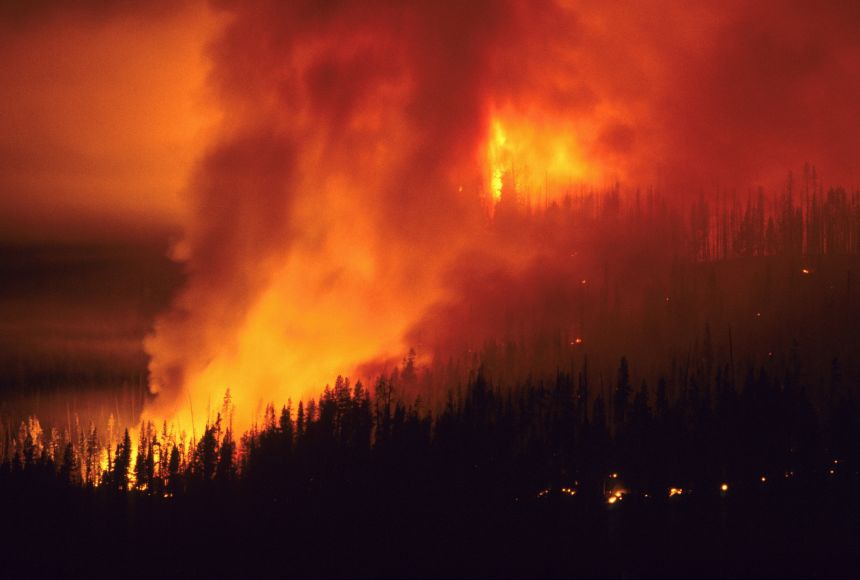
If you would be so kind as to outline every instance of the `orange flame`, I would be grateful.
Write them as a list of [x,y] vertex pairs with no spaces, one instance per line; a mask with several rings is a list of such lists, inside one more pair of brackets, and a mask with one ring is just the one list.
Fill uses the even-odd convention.
[[545,111],[526,114],[508,109],[503,113],[493,115],[488,125],[489,129],[486,139],[486,173],[485,188],[493,205],[499,203],[504,195],[514,193],[527,205],[541,205],[560,198],[578,186],[591,186],[605,176],[599,159],[586,153],[581,135],[591,129],[583,119],[558,118]]

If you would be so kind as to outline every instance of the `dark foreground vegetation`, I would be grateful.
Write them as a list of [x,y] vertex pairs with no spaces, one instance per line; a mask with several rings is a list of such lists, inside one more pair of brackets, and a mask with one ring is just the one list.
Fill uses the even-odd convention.
[[43,424],[7,411],[0,420],[0,501],[3,571],[15,576],[51,573],[67,576],[377,576],[854,576],[860,542],[860,290],[855,280],[860,264],[860,195],[820,190],[810,173],[798,192],[767,200],[760,194],[712,208],[703,199],[684,215],[650,198],[621,203],[615,195],[585,212],[591,198],[574,199],[530,217],[500,205],[496,223],[512,249],[543,244],[536,267],[520,277],[499,277],[493,268],[467,279],[463,300],[435,315],[458,322],[454,338],[477,329],[497,338],[472,351],[452,339],[420,369],[411,355],[368,387],[339,378],[318,400],[267,408],[250,432],[235,433],[229,391],[221,409],[190,432],[151,423],[124,430],[138,415],[113,400],[90,420],[66,406]]
[[817,412],[788,368],[782,375],[749,368],[740,384],[733,384],[730,362],[717,365],[713,375],[692,371],[676,397],[669,398],[666,380],[659,383],[652,401],[647,386],[633,388],[626,360],[622,360],[608,397],[593,395],[587,365],[574,374],[559,373],[555,381],[503,391],[493,388],[480,373],[436,415],[397,401],[397,388],[414,370],[408,359],[402,371],[379,380],[373,394],[340,378],[317,403],[267,410],[263,424],[236,441],[229,427],[230,402],[183,457],[177,444],[162,454],[164,441],[152,426],[144,426],[134,461],[129,433],[121,438],[99,483],[80,485],[83,469],[69,445],[58,465],[43,445],[40,454],[30,440],[3,465],[0,480],[5,540],[1,548],[18,573],[61,571],[68,575],[249,574],[364,576],[510,575],[715,576],[758,575],[821,576],[847,574],[853,569],[860,532],[858,421],[854,387],[846,388],[835,360],[828,407]]

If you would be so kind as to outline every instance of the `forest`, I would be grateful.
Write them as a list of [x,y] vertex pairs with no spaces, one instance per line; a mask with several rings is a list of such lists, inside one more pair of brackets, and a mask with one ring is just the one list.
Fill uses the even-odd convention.
[[[553,381],[500,391],[478,372],[438,415],[397,399],[398,385],[415,372],[408,358],[400,373],[379,379],[372,392],[341,377],[317,400],[277,409],[270,405],[260,426],[238,437],[230,430],[230,395],[195,443],[185,448],[152,424],[143,424],[135,447],[126,429],[97,479],[90,450],[79,458],[71,441],[54,449],[27,425],[23,449],[3,464],[0,483],[5,512],[18,527],[5,548],[27,569],[40,567],[40,553],[61,554],[64,570],[89,571],[138,555],[145,560],[130,575],[167,569],[183,573],[280,570],[299,575],[519,575],[538,571],[545,574],[682,574],[713,558],[708,574],[819,573],[821,564],[842,566],[858,533],[856,492],[860,454],[855,385],[846,384],[835,360],[826,409],[816,411],[794,367],[774,375],[764,369],[745,368],[740,384],[733,384],[730,361],[720,361],[712,375],[702,367],[691,371],[675,397],[666,379],[659,382],[652,397],[648,385],[633,386],[626,358],[621,360],[609,396],[594,395],[587,364],[574,375],[560,372]],[[760,550],[757,534],[771,534],[767,550]],[[96,445],[92,438],[82,443],[88,451]]]
[[595,577],[641,578],[856,577],[860,568],[860,85],[860,2],[491,0],[382,2],[298,0],[7,1],[0,4],[0,578]]
[[[16,527],[2,549],[26,571],[50,565],[85,574],[134,560],[133,577],[168,570],[190,574],[283,573],[293,575],[720,575],[837,573],[851,563],[853,543],[860,537],[856,492],[860,470],[860,379],[855,322],[860,296],[850,277],[860,262],[860,198],[835,188],[823,193],[809,168],[799,189],[791,178],[780,197],[751,191],[744,201],[700,198],[684,210],[653,194],[621,195],[616,187],[600,196],[580,194],[541,209],[510,201],[500,204],[493,224],[511,245],[543,245],[552,272],[529,270],[515,303],[547,302],[550,316],[528,325],[494,326],[473,312],[464,324],[490,328],[494,334],[442,340],[427,363],[414,350],[368,383],[340,376],[317,397],[262,406],[249,430],[234,431],[235,407],[227,384],[221,401],[188,427],[142,419],[114,401],[87,418],[68,407],[42,424],[38,416],[3,416],[0,479],[5,525]],[[581,253],[605,257],[605,263],[577,260],[562,266],[556,257]],[[538,277],[536,297],[522,291]],[[54,380],[56,390],[67,382],[60,369]]]

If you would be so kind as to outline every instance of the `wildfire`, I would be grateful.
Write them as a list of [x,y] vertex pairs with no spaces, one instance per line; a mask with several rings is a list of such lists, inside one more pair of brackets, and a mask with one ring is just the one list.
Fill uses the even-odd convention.
[[518,201],[532,205],[541,205],[566,194],[575,186],[594,182],[599,176],[596,166],[597,160],[587,160],[584,148],[578,137],[579,130],[570,119],[558,119],[544,112],[526,115],[508,111],[503,115],[491,117],[485,148],[487,168],[486,186],[489,192],[490,200],[494,206],[507,194],[515,194]]
[[506,169],[506,165],[510,162],[509,153],[505,148],[507,141],[507,137],[501,123],[497,120],[493,120],[491,127],[491,134],[488,145],[487,160],[490,171],[490,175],[489,184],[492,201],[496,203],[500,200],[502,195],[503,179]]

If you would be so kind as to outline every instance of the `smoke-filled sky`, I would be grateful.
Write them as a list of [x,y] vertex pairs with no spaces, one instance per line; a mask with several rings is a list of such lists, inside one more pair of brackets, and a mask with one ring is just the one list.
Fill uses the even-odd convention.
[[183,234],[172,254],[185,262],[188,280],[147,341],[154,389],[164,410],[187,397],[201,406],[229,385],[241,405],[301,395],[337,373],[401,354],[426,314],[441,302],[458,299],[452,275],[471,262],[517,272],[532,256],[499,249],[484,227],[498,200],[515,191],[535,203],[573,187],[612,184],[659,187],[669,194],[780,184],[790,170],[812,162],[828,182],[855,186],[860,178],[860,140],[860,9],[856,2],[577,2],[573,1],[353,2],[220,1],[207,4],[104,2],[3,4],[0,14],[0,223],[7,238],[121,234],[181,226]]
[[[539,135],[560,126],[578,131],[575,145],[584,167],[573,172],[591,180],[619,177],[659,184],[679,178],[744,186],[784,176],[788,168],[812,161],[831,181],[854,185],[858,180],[856,150],[860,121],[856,102],[860,91],[858,27],[860,23],[857,2],[560,2],[556,5],[537,2],[374,2],[194,3],[93,0],[71,3],[50,1],[12,2],[0,6],[0,208],[4,236],[56,237],[58,225],[76,232],[109,229],[102,218],[125,225],[181,224],[186,206],[182,193],[206,147],[203,129],[269,77],[299,50],[316,50],[321,42],[339,43],[339,54],[308,66],[302,85],[316,100],[314,115],[331,128],[364,98],[383,99],[366,89],[408,90],[403,83],[425,83],[425,94],[405,112],[424,124],[413,128],[438,150],[424,152],[423,165],[450,161],[445,156],[469,157],[468,149],[487,132],[489,109],[505,111]],[[215,69],[214,94],[205,79],[210,67]],[[225,19],[234,23],[221,38],[219,24]]]
[[147,232],[177,226],[184,211],[180,196],[193,162],[200,155],[204,127],[217,114],[205,97],[205,77],[208,66],[204,51],[206,42],[218,28],[209,8],[173,2],[3,2],[0,6],[0,224],[2,239],[88,238],[127,235],[130,229]]

